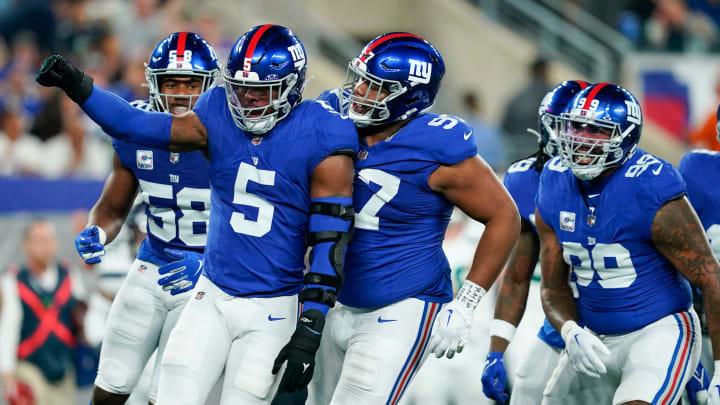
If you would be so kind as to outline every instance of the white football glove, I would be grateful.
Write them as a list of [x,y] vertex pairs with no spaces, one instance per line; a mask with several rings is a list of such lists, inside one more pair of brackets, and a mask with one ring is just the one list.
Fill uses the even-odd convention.
[[[708,389],[709,398],[708,399],[708,405],[720,405],[720,371],[715,371],[715,372],[710,382],[710,385]],[[715,361],[717,368],[718,364],[718,361]]]
[[580,327],[573,321],[566,321],[562,327],[561,334],[565,342],[570,362],[577,371],[592,377],[599,377],[607,372],[606,368],[603,362],[597,354],[600,353],[609,356],[611,351],[594,335]]
[[469,280],[465,280],[455,299],[444,308],[437,316],[435,322],[435,326],[429,346],[430,353],[434,353],[438,359],[444,355],[446,355],[448,359],[453,358],[456,352],[461,353],[469,338],[474,311],[481,297],[486,293],[485,289]]

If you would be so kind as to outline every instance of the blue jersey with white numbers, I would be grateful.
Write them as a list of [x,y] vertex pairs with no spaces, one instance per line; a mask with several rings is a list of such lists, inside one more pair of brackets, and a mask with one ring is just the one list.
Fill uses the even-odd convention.
[[[458,118],[446,115],[424,114],[414,119],[392,136],[370,147],[362,140],[356,163],[356,173],[353,198],[356,215],[354,236],[349,246],[345,264],[345,281],[338,298],[344,305],[366,308],[384,306],[412,297],[427,301],[444,303],[452,300],[452,287],[449,264],[441,247],[453,205],[440,194],[432,190],[428,184],[428,176],[441,165],[451,165],[476,155],[477,150],[471,127]],[[337,94],[327,90],[320,98],[337,108]]]
[[[138,252],[137,258],[160,265],[177,260],[167,256],[164,250],[168,248],[195,251],[202,254],[205,246],[210,209],[210,193],[208,177],[209,164],[201,151],[176,153],[146,147],[112,138],[113,147],[123,165],[134,174],[139,184],[140,195],[146,206],[147,223],[146,227],[147,235]],[[142,110],[152,111],[151,105],[144,101],[133,101],[131,105]]]
[[[531,224],[534,232],[537,233],[535,222],[535,201],[541,172],[535,169],[536,157],[530,157],[513,163],[509,168],[502,182],[512,197],[517,206],[521,218]],[[545,318],[543,325],[538,333],[538,337],[549,345],[561,349],[565,347],[564,342],[560,334]]]
[[[679,173],[668,163],[638,148],[636,153],[621,167],[605,178],[590,182],[580,181],[556,157],[548,163],[542,172],[537,199],[537,209],[545,223],[553,229],[562,248],[564,259],[575,276],[579,297],[576,302],[580,318],[590,329],[601,334],[620,334],[637,330],[667,315],[689,309],[692,303],[689,282],[655,249],[651,234],[651,227],[657,210],[667,202],[685,194],[685,184]],[[582,191],[587,196],[587,205],[582,196]],[[589,208],[594,207],[594,219]]]
[[267,134],[259,137],[243,131],[235,125],[229,111],[224,87],[215,87],[202,94],[193,109],[207,130],[210,156],[211,212],[208,238],[205,253],[205,275],[228,294],[247,297],[291,295],[301,290],[309,219],[311,176],[316,166],[329,155],[341,150],[358,151],[357,133],[351,121],[316,101],[306,101],[299,104]]
[[707,150],[695,150],[685,155],[681,161],[678,169],[682,175],[687,185],[687,195],[689,200],[699,217],[710,241],[714,255],[720,260],[720,188],[717,184],[720,180],[720,152]]

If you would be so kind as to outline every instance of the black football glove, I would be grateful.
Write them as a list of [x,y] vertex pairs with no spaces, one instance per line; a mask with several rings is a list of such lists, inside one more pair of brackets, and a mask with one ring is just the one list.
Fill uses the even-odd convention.
[[53,55],[45,59],[39,72],[36,77],[36,81],[40,84],[46,87],[57,87],[63,90],[76,103],[81,104],[89,97],[93,89],[93,79],[68,61],[60,55]]
[[321,335],[325,320],[323,314],[317,310],[311,310],[301,313],[298,325],[289,342],[285,345],[276,358],[271,373],[276,374],[280,369],[283,363],[287,360],[287,366],[278,388],[278,393],[289,393],[303,389],[308,385],[313,375],[315,364],[315,355],[320,345]]

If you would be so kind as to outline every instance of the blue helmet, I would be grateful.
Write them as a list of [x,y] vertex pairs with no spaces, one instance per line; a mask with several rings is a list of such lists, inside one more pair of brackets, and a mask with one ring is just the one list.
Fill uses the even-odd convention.
[[542,151],[549,156],[556,156],[558,153],[557,136],[557,132],[560,125],[560,115],[564,110],[575,94],[576,94],[589,85],[587,82],[576,80],[563,81],[547,93],[542,100],[538,110],[538,126],[539,132],[532,129],[527,130],[537,136]]
[[146,66],[145,74],[150,96],[150,101],[157,111],[169,112],[169,103],[168,98],[178,99],[187,98],[189,111],[199,95],[178,95],[161,93],[162,76],[193,76],[202,78],[201,93],[212,87],[219,76],[220,70],[215,52],[208,42],[197,34],[190,32],[178,32],[170,35],[156,46]]
[[[441,84],[445,71],[444,61],[438,50],[425,39],[410,33],[394,32],[379,36],[368,43],[356,58],[352,59],[349,64],[345,83],[343,87],[341,104],[343,112],[349,116],[357,126],[377,125],[409,118],[425,112],[432,107]],[[363,83],[367,84],[366,94],[356,94],[357,86]],[[376,92],[368,91],[375,88]]]
[[609,168],[624,164],[635,152],[640,138],[642,126],[642,113],[639,103],[632,93],[617,84],[605,83],[598,83],[584,89],[574,96],[561,116],[562,124],[559,136],[559,149],[565,165],[569,167],[578,179],[587,180],[595,178]]
[[[223,75],[225,83],[228,105],[235,124],[243,130],[256,134],[263,134],[271,130],[278,121],[286,117],[294,106],[300,102],[305,84],[306,67],[307,65],[304,47],[296,35],[290,29],[277,25],[268,24],[254,27],[238,39],[232,49]],[[261,106],[243,107],[241,101],[249,91],[262,92],[269,92],[269,102]]]

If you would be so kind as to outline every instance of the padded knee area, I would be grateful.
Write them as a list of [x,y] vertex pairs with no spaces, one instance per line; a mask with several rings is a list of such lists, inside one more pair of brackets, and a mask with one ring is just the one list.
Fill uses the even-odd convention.
[[124,363],[115,359],[104,359],[100,365],[99,371],[95,381],[95,386],[110,394],[129,395],[134,387],[137,378],[132,380],[130,378],[128,369]]

